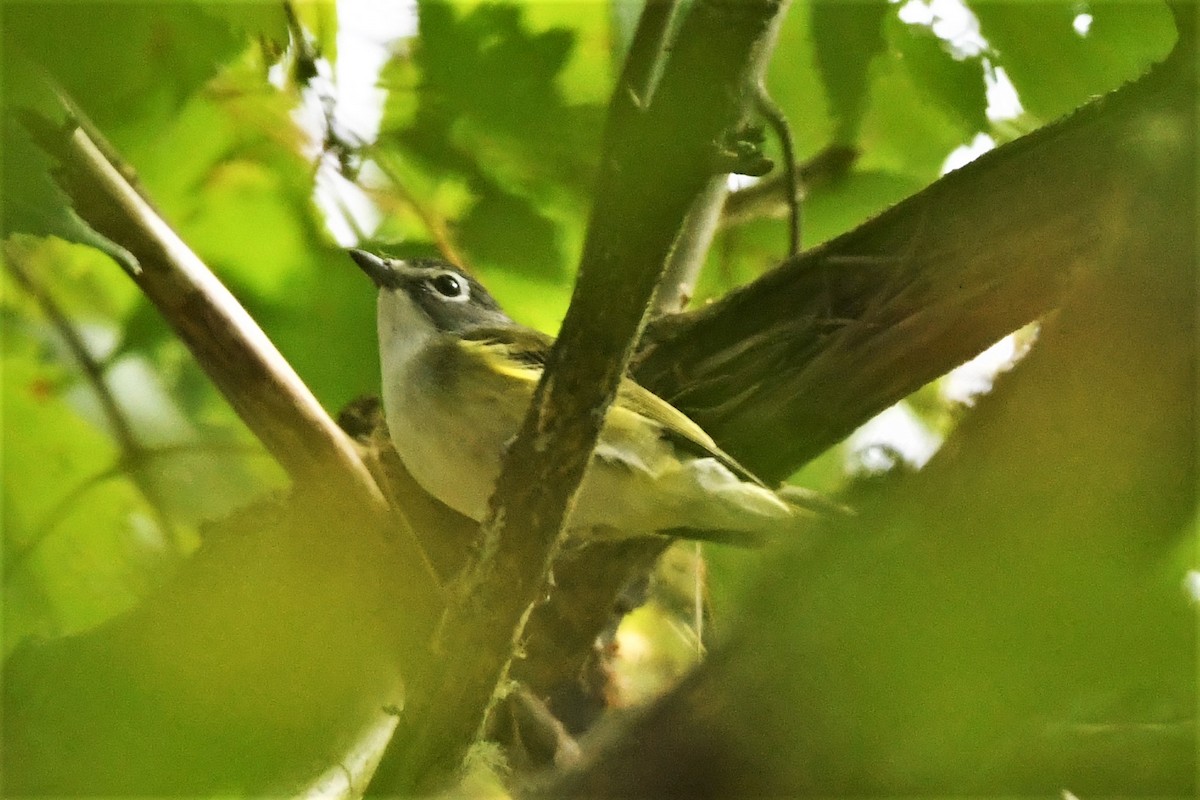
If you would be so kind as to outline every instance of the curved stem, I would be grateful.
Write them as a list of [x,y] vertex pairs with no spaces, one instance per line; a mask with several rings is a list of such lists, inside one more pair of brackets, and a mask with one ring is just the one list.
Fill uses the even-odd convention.
[[801,188],[795,154],[794,140],[788,120],[782,110],[769,95],[763,83],[759,81],[754,86],[753,95],[757,110],[774,130],[780,141],[784,163],[782,168],[787,192],[786,198],[789,210],[789,257],[795,257],[801,250]]

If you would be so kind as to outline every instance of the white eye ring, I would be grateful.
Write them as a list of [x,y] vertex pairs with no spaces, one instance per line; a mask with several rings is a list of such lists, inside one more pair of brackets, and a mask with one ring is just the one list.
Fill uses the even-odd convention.
[[453,302],[467,302],[470,297],[469,283],[464,277],[454,272],[446,271],[430,278],[428,284],[437,294],[446,300]]

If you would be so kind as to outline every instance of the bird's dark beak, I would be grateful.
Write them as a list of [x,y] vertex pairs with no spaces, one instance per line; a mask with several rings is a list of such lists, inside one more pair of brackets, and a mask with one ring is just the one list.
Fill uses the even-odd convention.
[[388,283],[393,271],[386,261],[380,257],[363,250],[351,249],[347,252],[354,262],[370,277],[377,287],[383,287]]

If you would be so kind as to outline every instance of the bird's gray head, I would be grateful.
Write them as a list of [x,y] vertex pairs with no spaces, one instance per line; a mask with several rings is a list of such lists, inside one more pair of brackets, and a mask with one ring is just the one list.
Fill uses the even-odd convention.
[[457,267],[438,259],[390,259],[352,248],[348,253],[355,262],[372,280],[380,290],[380,315],[408,318],[417,316],[426,320],[439,332],[457,333],[476,327],[510,324],[511,320],[482,285]]

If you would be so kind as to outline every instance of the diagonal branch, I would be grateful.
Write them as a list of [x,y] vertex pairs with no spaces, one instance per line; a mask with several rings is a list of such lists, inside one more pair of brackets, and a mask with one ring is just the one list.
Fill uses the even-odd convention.
[[295,480],[342,489],[368,507],[383,508],[383,498],[350,442],[247,312],[104,154],[82,126],[72,125],[69,130],[35,130],[40,142],[61,164],[60,178],[78,213],[95,229],[135,254],[143,269],[133,277],[257,437]]
[[647,330],[632,370],[639,380],[696,420],[730,453],[766,479],[781,480],[880,411],[985,349],[995,341],[1055,308],[1073,270],[1093,262],[1106,218],[1105,189],[1122,174],[1117,160],[1081,172],[1073,153],[1113,139],[1112,119],[1135,94],[1124,89],[1074,115],[983,156],[856,229],[808,251],[704,309],[655,320]]
[[68,123],[59,128],[42,118],[31,116],[28,121],[40,145],[60,163],[56,179],[74,204],[75,211],[92,228],[134,255],[141,267],[131,275],[258,440],[294,480],[297,492],[353,514],[370,516],[398,531],[394,541],[404,562],[413,565],[412,575],[428,597],[441,597],[441,585],[423,550],[399,514],[390,508],[351,440],[334,422],[282,355],[230,292],[165,221],[125,172],[118,169],[66,106]]

